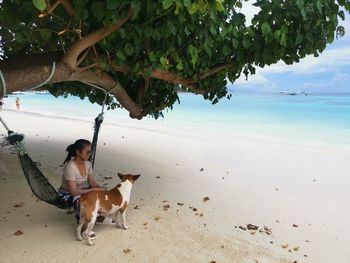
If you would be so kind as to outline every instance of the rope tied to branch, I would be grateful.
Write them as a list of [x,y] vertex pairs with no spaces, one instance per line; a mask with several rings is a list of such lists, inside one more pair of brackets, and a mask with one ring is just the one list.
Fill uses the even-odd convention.
[[[43,82],[29,89],[32,89],[30,90],[36,89],[46,84],[50,81],[54,74],[56,69],[56,63],[57,62],[53,61],[51,70],[50,74],[47,79]],[[1,70],[0,71],[0,78],[2,90],[2,93],[0,98],[6,97],[7,94],[6,83],[4,76]]]

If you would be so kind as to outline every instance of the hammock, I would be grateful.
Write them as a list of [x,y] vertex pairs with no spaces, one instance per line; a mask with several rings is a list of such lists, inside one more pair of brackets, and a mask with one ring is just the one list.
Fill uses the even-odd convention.
[[[0,120],[5,127],[8,131],[8,135],[6,138],[9,143],[14,146],[22,168],[25,177],[34,195],[41,200],[62,209],[66,209],[68,208],[66,204],[59,195],[55,188],[52,186],[48,180],[40,170],[35,162],[31,159],[22,143],[24,136],[23,134],[16,133],[12,131],[8,128],[6,124],[0,116]],[[98,116],[95,120],[95,129],[93,137],[92,150],[90,158],[90,162],[94,163],[99,129],[103,119]]]
[[[41,200],[62,209],[66,209],[68,208],[65,202],[60,197],[56,190],[40,170],[35,162],[31,159],[22,143],[24,136],[23,134],[15,133],[8,128],[6,124],[0,116],[0,121],[4,126],[8,132],[7,141],[15,147],[18,158],[19,158],[22,169],[28,183],[34,195]],[[104,108],[108,94],[118,87],[119,83],[112,89],[108,92],[93,84],[86,82],[84,83],[101,90],[106,93],[105,94],[101,112],[95,120],[94,130],[90,160],[93,167],[94,165],[97,145],[98,135],[100,128],[100,126],[103,121]],[[0,82],[2,89],[2,97],[6,96],[6,83],[3,75],[0,69]],[[35,89],[47,83],[51,78],[55,70],[55,62],[53,62],[52,70],[48,78],[42,83],[31,89]]]

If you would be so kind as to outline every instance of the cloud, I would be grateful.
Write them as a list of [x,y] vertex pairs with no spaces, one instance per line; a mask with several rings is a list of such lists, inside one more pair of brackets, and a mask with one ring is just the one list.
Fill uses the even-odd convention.
[[330,80],[333,82],[350,82],[350,74],[346,73],[336,73],[336,75]]
[[303,59],[298,63],[291,65],[287,65],[281,61],[274,65],[269,66],[261,69],[256,69],[263,74],[268,73],[275,73],[292,72],[295,74],[304,74],[319,73],[324,72],[337,71],[340,66],[350,66],[350,47],[335,49],[326,51],[318,57],[308,56]]
[[257,73],[258,74],[250,75],[248,77],[248,82],[244,74],[241,75],[239,79],[236,80],[234,84],[235,88],[241,89],[242,88],[246,90],[253,89],[251,90],[260,91],[275,91],[277,87],[276,83],[273,82],[269,80],[261,74]]

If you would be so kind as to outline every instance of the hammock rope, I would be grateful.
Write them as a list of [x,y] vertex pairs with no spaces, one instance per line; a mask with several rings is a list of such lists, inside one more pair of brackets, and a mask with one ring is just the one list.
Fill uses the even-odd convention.
[[101,112],[95,119],[94,129],[94,133],[92,142],[91,147],[91,153],[89,159],[89,160],[92,164],[92,168],[94,168],[95,159],[97,148],[98,134],[99,136],[100,127],[104,119],[104,111],[108,95],[114,90],[118,88],[119,87],[119,83],[117,81],[117,83],[112,89],[107,92],[105,90],[98,86],[88,82],[82,82],[102,91],[105,93],[104,101],[103,102]]
[[4,97],[6,97],[7,94],[5,93],[7,93],[6,88],[6,84],[4,76],[1,70],[0,71],[0,78],[1,82],[2,92],[0,99]]

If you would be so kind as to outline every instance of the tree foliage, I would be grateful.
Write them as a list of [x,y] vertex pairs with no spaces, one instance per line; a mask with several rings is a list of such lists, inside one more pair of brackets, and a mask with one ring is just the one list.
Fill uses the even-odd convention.
[[[129,99],[141,108],[142,115],[153,114],[158,115],[159,111],[172,106],[178,99],[177,93],[180,86],[190,92],[201,94],[214,104],[227,95],[227,81],[234,82],[242,73],[247,76],[255,73],[255,68],[273,64],[281,60],[288,64],[296,63],[310,53],[317,57],[335,37],[344,35],[345,29],[337,23],[345,17],[344,11],[350,11],[350,1],[342,0],[258,0],[253,4],[260,9],[249,24],[246,20],[245,15],[240,12],[244,0],[60,0],[56,1],[42,0],[5,0],[0,5],[1,58],[5,69],[7,60],[40,53],[62,52],[60,63],[73,72],[81,72],[86,71],[103,73],[118,83],[124,88]],[[57,96],[69,93],[81,96],[89,96],[91,101],[101,103],[103,94],[93,91],[84,84],[64,78],[50,83],[49,90]],[[121,105],[126,105],[122,97],[116,97]]]

